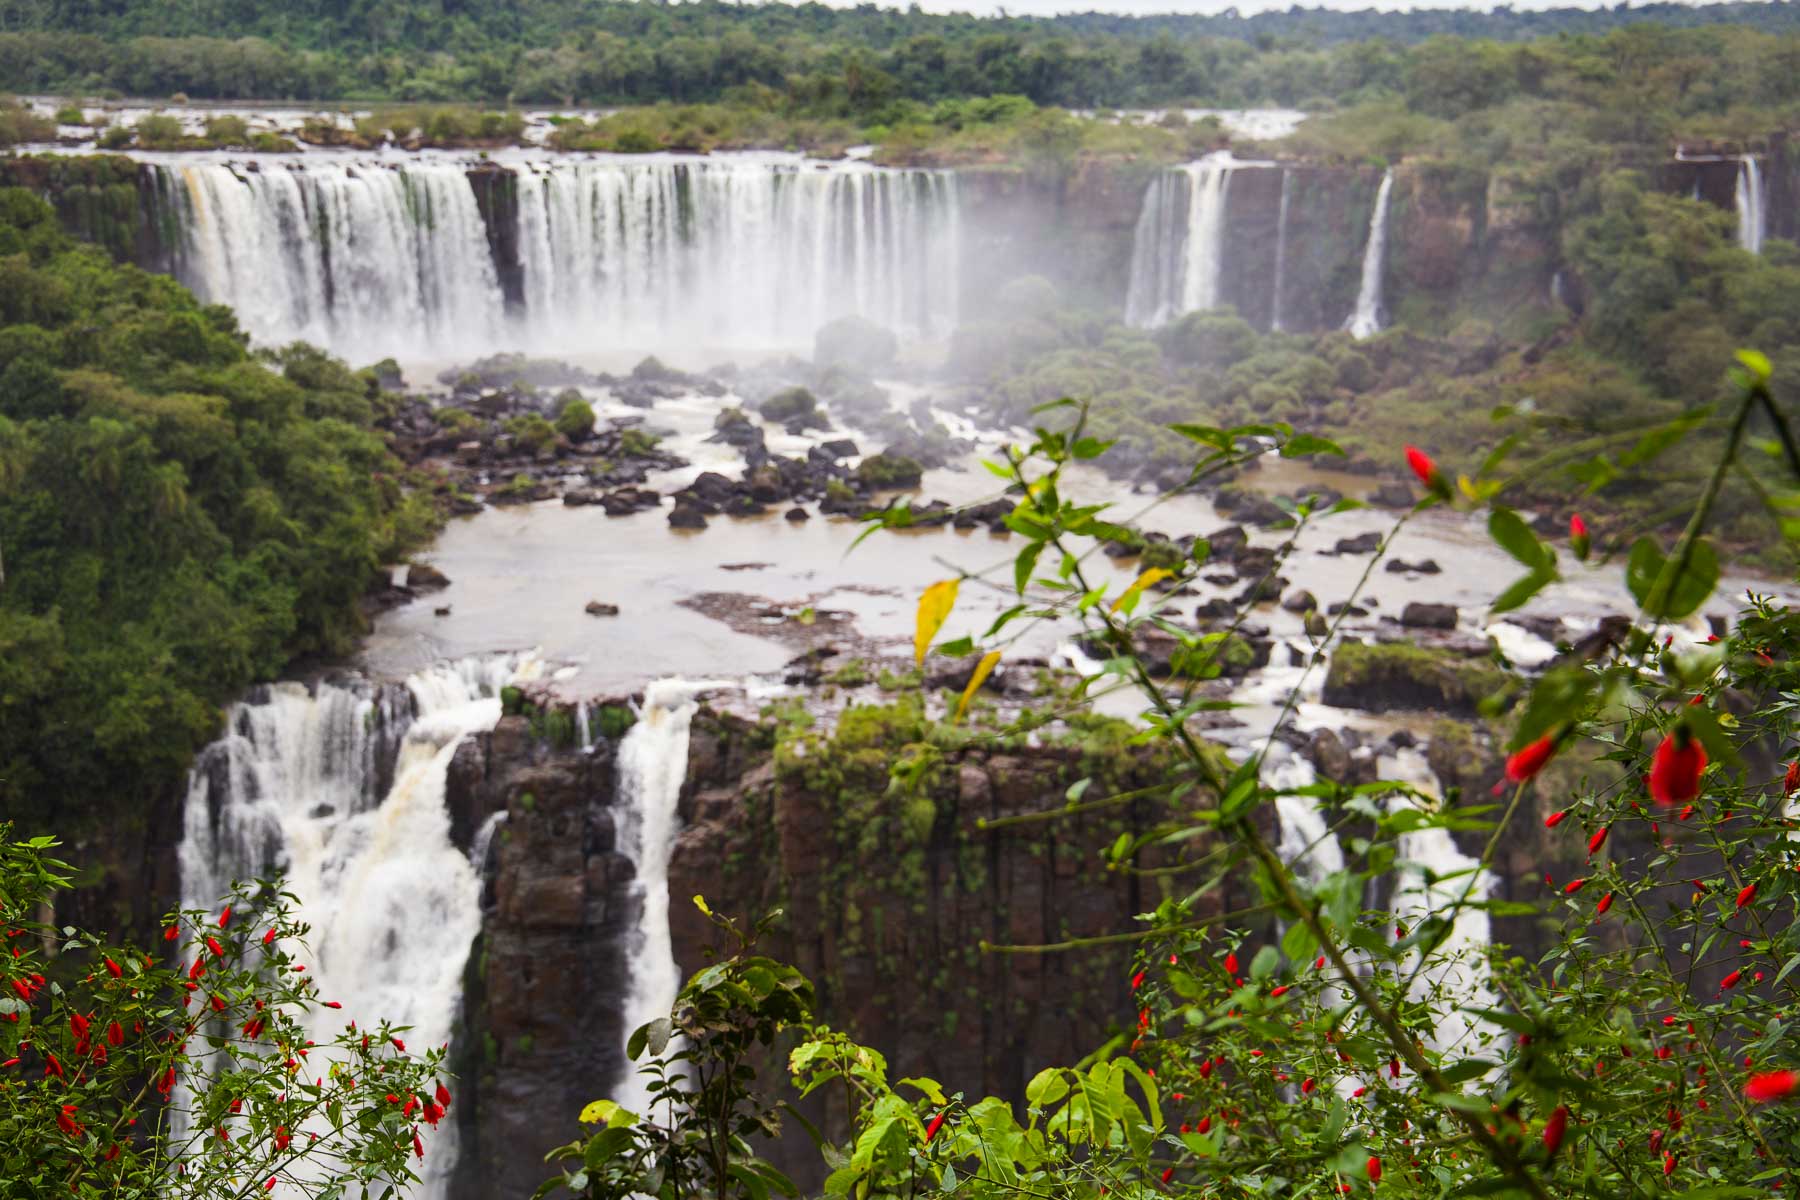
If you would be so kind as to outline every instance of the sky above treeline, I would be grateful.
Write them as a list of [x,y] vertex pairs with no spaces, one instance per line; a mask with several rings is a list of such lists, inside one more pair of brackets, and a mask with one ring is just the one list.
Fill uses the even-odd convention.
[[[1173,12],[1215,15],[1234,10],[1244,13],[1285,10],[1295,6],[1285,0],[1101,0],[918,0],[919,7],[933,13],[965,12],[985,16],[1003,11],[1015,16],[1042,16],[1091,11],[1136,15],[1160,14]],[[1353,11],[1373,9],[1383,11],[1493,9],[1497,5],[1468,3],[1464,0],[1315,0],[1297,7]],[[1617,6],[1597,0],[1517,0],[1506,6],[1518,10],[1540,10],[1558,8],[1596,9]],[[824,0],[844,7],[862,0]],[[910,3],[890,5],[906,8]],[[1674,0],[1691,3],[1695,0]]]

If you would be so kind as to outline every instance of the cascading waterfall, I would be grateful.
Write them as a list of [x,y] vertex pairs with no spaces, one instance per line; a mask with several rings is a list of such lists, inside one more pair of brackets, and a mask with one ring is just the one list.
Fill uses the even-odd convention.
[[956,321],[959,228],[955,176],[945,171],[892,171],[855,164],[826,167],[755,157],[686,162],[586,160],[529,168],[518,175],[521,259],[524,265],[526,311],[535,327],[557,344],[604,338],[651,340],[671,327],[701,331],[715,343],[807,344],[820,324],[853,313],[908,334],[946,332]]
[[1345,866],[1344,856],[1339,842],[1312,796],[1286,794],[1286,789],[1306,788],[1316,782],[1316,773],[1312,763],[1291,750],[1285,759],[1265,772],[1265,784],[1279,791],[1275,802],[1279,828],[1278,854],[1306,881],[1315,885]]
[[1141,327],[1155,327],[1188,313],[1217,307],[1220,297],[1220,275],[1230,177],[1236,168],[1249,165],[1221,152],[1158,174],[1147,187],[1135,230],[1126,315],[1127,323]]
[[1766,195],[1759,163],[1753,155],[1740,156],[1734,196],[1737,219],[1737,239],[1740,246],[1754,254],[1761,254],[1767,228]]
[[[624,345],[799,346],[828,320],[855,313],[905,334],[938,334],[955,326],[961,227],[955,175],[946,171],[812,163],[794,155],[634,156],[527,160],[509,167],[516,205],[496,204],[485,221],[466,162],[422,156],[401,161],[319,154],[293,163],[153,162],[151,203],[171,236],[166,256],[174,273],[207,301],[231,304],[258,343],[311,340],[352,358],[478,353],[501,348],[578,352]],[[521,302],[509,310],[495,256],[515,244]]]
[[1385,268],[1389,200],[1394,174],[1390,167],[1384,173],[1377,192],[1362,264],[1360,287],[1354,310],[1345,327],[1356,339],[1367,338],[1382,329],[1382,279]]
[[[1462,852],[1451,833],[1443,828],[1420,828],[1398,836],[1399,861],[1392,904],[1394,915],[1409,931],[1424,917],[1449,909],[1466,895],[1471,902],[1488,899],[1494,883],[1490,873],[1480,870],[1478,860]],[[1433,953],[1434,964],[1416,979],[1411,994],[1420,998],[1435,992],[1454,995],[1458,1006],[1444,1012],[1432,1038],[1439,1050],[1465,1044],[1481,1023],[1459,1010],[1464,1007],[1495,1008],[1484,955],[1492,937],[1489,918],[1484,909],[1465,907],[1456,913],[1450,934]],[[1438,783],[1424,755],[1416,749],[1402,749],[1380,759],[1380,779],[1407,783],[1425,795],[1437,795]],[[1415,804],[1411,798],[1397,797],[1393,803],[1396,808]]]
[[1283,332],[1284,283],[1287,249],[1287,234],[1292,174],[1288,169],[1282,168],[1281,185],[1278,207],[1277,233],[1271,308],[1271,332]]
[[[620,743],[617,761],[617,848],[634,862],[640,915],[627,949],[630,976],[624,1011],[626,1036],[655,1018],[668,1016],[680,986],[680,972],[673,955],[669,918],[668,868],[678,826],[678,803],[687,768],[690,729],[700,691],[731,685],[715,681],[690,681],[676,678],[660,680],[647,687],[637,720]],[[613,1091],[613,1098],[630,1110],[647,1116],[651,1100],[634,1064],[627,1063],[625,1080]]]
[[[233,705],[226,735],[203,751],[190,776],[180,857],[183,905],[211,910],[234,881],[278,873],[300,901],[300,918],[311,926],[309,967],[322,998],[342,1002],[342,1012],[316,1012],[307,1032],[323,1044],[344,1020],[373,1024],[383,1018],[414,1028],[409,1037],[421,1048],[449,1041],[460,1005],[463,969],[480,922],[478,869],[452,844],[444,798],[449,761],[465,736],[494,727],[501,715],[500,687],[536,674],[535,659],[489,658],[443,665],[410,677],[403,687],[336,683],[271,685],[266,700]],[[441,1196],[455,1158],[454,1122],[428,1132],[432,1147],[421,1166],[420,1200]]]

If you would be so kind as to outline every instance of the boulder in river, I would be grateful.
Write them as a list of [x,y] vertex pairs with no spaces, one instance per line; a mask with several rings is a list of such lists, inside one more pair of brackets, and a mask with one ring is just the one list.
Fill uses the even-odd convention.
[[784,515],[784,519],[790,522],[797,523],[804,522],[810,519],[810,516],[804,508],[797,506],[788,510]]
[[584,611],[588,614],[594,616],[618,616],[621,610],[617,605],[591,600],[585,606]]
[[1407,627],[1446,630],[1455,630],[1458,618],[1458,611],[1453,605],[1414,601],[1407,604],[1402,612],[1401,623]]
[[1388,560],[1384,567],[1385,572],[1399,574],[1410,574],[1433,575],[1441,573],[1441,567],[1432,559],[1423,559],[1415,563],[1409,563],[1396,558]]
[[1383,535],[1375,530],[1349,538],[1338,539],[1332,551],[1333,554],[1367,554],[1379,550]]
[[672,528],[704,529],[708,526],[705,515],[696,508],[686,504],[679,504],[669,513],[668,522]]
[[1284,610],[1293,613],[1304,613],[1318,608],[1317,600],[1311,592],[1304,589],[1297,589],[1282,599],[1281,606]]
[[451,581],[439,570],[427,563],[415,563],[409,567],[406,586],[417,591],[435,590],[447,587]]

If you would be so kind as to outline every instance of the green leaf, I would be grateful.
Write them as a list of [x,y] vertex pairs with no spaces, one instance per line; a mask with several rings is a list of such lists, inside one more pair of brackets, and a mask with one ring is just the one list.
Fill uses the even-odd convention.
[[1297,962],[1309,961],[1317,955],[1318,943],[1304,922],[1296,920],[1290,924],[1282,939],[1281,946],[1282,952],[1291,960]]
[[1287,458],[1325,454],[1343,456],[1345,452],[1336,443],[1327,439],[1306,433],[1297,433],[1287,440],[1280,449],[1280,457]]
[[1076,440],[1071,449],[1072,456],[1079,460],[1091,459],[1099,456],[1116,443],[1116,439],[1102,440],[1091,437],[1083,437]]
[[1047,542],[1041,540],[1032,542],[1022,549],[1015,560],[1014,571],[1016,592],[1022,595],[1029,583],[1039,557]]
[[1272,977],[1279,966],[1281,957],[1279,952],[1274,946],[1264,945],[1258,951],[1251,961],[1248,978],[1259,981]]
[[1558,577],[1555,571],[1534,570],[1519,578],[1510,585],[1492,602],[1491,612],[1497,614],[1513,611],[1527,603],[1539,592]]
[[660,1017],[645,1025],[647,1048],[652,1055],[659,1056],[664,1052],[672,1036],[672,1023],[669,1017]]
[[1180,435],[1200,443],[1213,446],[1222,451],[1230,451],[1233,446],[1233,438],[1225,431],[1216,427],[1187,424],[1171,424],[1167,428]]
[[1716,553],[1705,538],[1694,540],[1685,568],[1677,576],[1674,560],[1665,557],[1655,539],[1646,534],[1633,544],[1627,561],[1626,584],[1634,599],[1649,617],[1679,621],[1695,612],[1712,593],[1721,573]]
[[1539,572],[1554,559],[1551,554],[1515,511],[1497,505],[1489,516],[1488,527],[1490,535],[1499,546],[1533,572]]
[[1057,1102],[1069,1094],[1069,1086],[1060,1068],[1046,1068],[1033,1077],[1025,1089],[1025,1096],[1028,1104],[1040,1108]]

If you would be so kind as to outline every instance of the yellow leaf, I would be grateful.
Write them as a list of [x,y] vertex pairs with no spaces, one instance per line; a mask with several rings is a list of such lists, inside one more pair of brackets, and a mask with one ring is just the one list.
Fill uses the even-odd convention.
[[1462,474],[1458,476],[1458,488],[1469,499],[1478,502],[1481,498],[1476,486],[1469,476]]
[[1001,659],[1001,651],[995,650],[984,655],[977,665],[956,706],[953,721],[961,721],[974,695]]
[[930,645],[954,606],[960,582],[957,578],[937,582],[928,587],[921,597],[918,605],[915,644],[915,664],[921,664]]
[[712,916],[712,911],[709,907],[702,894],[695,894],[692,899],[695,906],[701,913],[707,916]]
[[1162,579],[1173,576],[1173,571],[1162,568],[1152,568],[1143,572],[1111,605],[1111,611],[1117,612],[1123,610],[1128,613],[1134,608],[1144,590]]
[[578,1114],[581,1123],[606,1125],[610,1127],[614,1126],[634,1124],[637,1119],[636,1115],[624,1109],[618,1103],[604,1099],[591,1102]]

